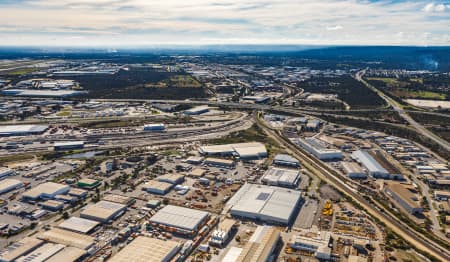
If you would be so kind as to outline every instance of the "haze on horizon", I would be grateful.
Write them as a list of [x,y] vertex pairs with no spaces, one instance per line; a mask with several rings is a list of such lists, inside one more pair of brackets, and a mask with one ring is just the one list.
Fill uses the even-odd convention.
[[428,46],[437,45],[448,46],[450,42],[450,1],[427,1],[321,0],[317,1],[307,0],[196,0],[190,1],[178,0],[3,0],[0,3],[0,34],[2,46],[67,46],[92,47],[99,46],[118,47],[164,45],[256,44],[327,45],[411,45]]

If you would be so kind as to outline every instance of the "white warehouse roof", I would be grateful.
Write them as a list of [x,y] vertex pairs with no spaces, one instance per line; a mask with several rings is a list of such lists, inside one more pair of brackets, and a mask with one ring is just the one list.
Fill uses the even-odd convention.
[[178,252],[181,245],[177,242],[169,240],[166,241],[149,237],[139,236],[109,260],[107,261],[114,262],[167,262],[171,260]]
[[228,155],[235,154],[242,158],[252,158],[267,157],[267,151],[265,145],[261,143],[257,142],[252,142],[250,143],[242,143],[230,144],[220,145],[206,146],[202,146],[199,150],[202,154],[213,155]]
[[299,182],[300,178],[300,173],[298,170],[270,167],[264,174],[262,181],[268,184],[269,185],[290,186],[294,186]]
[[99,222],[87,219],[76,217],[71,217],[57,226],[60,228],[65,229],[82,233],[87,233],[100,224]]
[[295,212],[301,197],[301,193],[298,191],[286,189],[278,187],[250,184],[246,184],[227,202],[227,206],[230,207],[230,211],[231,215],[253,219],[259,219],[263,221],[284,224],[288,224],[291,220]]
[[70,189],[70,186],[62,184],[51,182],[47,182],[45,183],[39,184],[39,185],[29,190],[24,192],[22,195],[23,197],[32,199],[43,198],[52,198],[59,194],[63,194],[67,193]]
[[209,213],[204,211],[170,205],[163,208],[156,213],[152,218],[148,221],[169,226],[183,229],[188,230],[196,230],[203,220],[204,220],[208,217]]
[[4,126],[0,126],[0,136],[9,135],[23,135],[28,134],[41,133],[48,129],[48,125],[6,125]]
[[368,170],[370,174],[377,174],[386,175],[390,173],[378,163],[367,151],[359,150],[358,151],[354,151],[351,156],[351,157],[359,162]]

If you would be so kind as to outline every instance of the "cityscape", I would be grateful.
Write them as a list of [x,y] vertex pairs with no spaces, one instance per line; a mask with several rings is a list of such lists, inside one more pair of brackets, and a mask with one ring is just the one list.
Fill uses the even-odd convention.
[[[287,37],[286,42],[230,42],[224,38],[217,43],[192,43],[194,28],[211,37],[243,31],[260,40],[277,36],[240,27],[262,18],[275,19],[267,11],[286,12],[286,26],[297,33],[288,20],[292,14],[289,3],[246,1],[240,3],[195,3],[209,8],[210,14],[226,14],[231,17],[190,17],[192,10],[178,1],[155,4],[154,20],[128,16],[130,30],[147,32],[140,37],[118,30],[111,21],[111,27],[98,32],[79,20],[79,33],[72,23],[64,34],[49,21],[41,35],[17,26],[17,36],[0,25],[0,35],[6,39],[0,46],[0,262],[7,262],[126,262],[276,262],[318,261],[373,262],[385,261],[420,262],[450,261],[450,49],[447,41],[436,38],[445,22],[448,30],[449,2],[419,3],[404,1],[400,3],[347,1],[314,4],[305,0],[303,15],[312,14],[315,6],[325,7],[317,19],[322,21],[338,6],[372,10],[375,16],[366,18],[374,23],[385,16],[378,14],[382,7],[407,17],[415,7],[424,17],[434,13],[427,44],[405,37],[405,42],[378,42],[358,30],[362,41],[347,43],[334,34],[322,42],[307,38],[301,44]],[[131,1],[61,1],[23,1],[23,6],[6,0],[0,7],[14,14],[37,8],[23,19],[24,25],[50,12],[75,13],[93,25],[125,13],[149,12],[151,5]],[[188,12],[185,17],[175,19],[183,26],[193,28],[179,33],[146,28],[148,22],[174,26],[160,17],[162,11],[169,19],[180,10]],[[75,33],[90,41],[69,44],[61,39]],[[113,45],[103,43],[114,38],[104,31],[113,30],[124,38]],[[349,25],[344,17],[341,25],[327,26],[327,31],[339,31]],[[153,37],[167,44],[140,42],[144,36]],[[233,13],[236,9],[250,16],[245,19],[236,18]],[[17,44],[18,39],[30,39],[38,44]],[[133,19],[142,22],[142,29],[132,28]],[[164,37],[170,37],[184,42],[173,44]],[[386,21],[386,32],[390,32],[393,22]],[[412,34],[421,33],[420,28],[407,30]],[[61,18],[65,25],[69,18]]]

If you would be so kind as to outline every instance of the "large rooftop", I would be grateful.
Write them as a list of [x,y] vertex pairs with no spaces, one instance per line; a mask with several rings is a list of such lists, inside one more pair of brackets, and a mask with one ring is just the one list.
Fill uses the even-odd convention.
[[38,198],[44,196],[52,196],[58,194],[62,194],[60,193],[67,191],[67,193],[70,189],[71,188],[67,185],[51,182],[47,182],[45,183],[39,184],[39,185],[29,190],[24,192],[22,196],[28,198],[34,198],[32,199]]
[[83,217],[94,218],[104,221],[106,221],[126,208],[126,205],[121,204],[102,200],[94,204],[89,206],[82,211],[80,215]]
[[376,173],[389,174],[389,172],[378,163],[367,151],[359,150],[358,151],[354,151],[352,154],[352,158],[356,159],[359,162],[371,173]]
[[297,170],[279,168],[271,167],[264,173],[262,180],[266,183],[270,185],[291,186],[297,184],[300,178],[300,172]]
[[30,134],[43,132],[48,129],[48,125],[3,125],[5,126],[0,126],[0,136],[11,135],[21,135],[29,133]]
[[208,217],[209,213],[208,212],[192,209],[170,205],[163,208],[157,212],[154,216],[150,218],[150,222],[154,222],[156,223],[183,229],[186,230],[195,230],[198,226],[204,219]]
[[167,241],[141,236],[139,236],[108,261],[111,262],[153,262],[170,261],[176,254],[180,248],[180,244],[174,241],[166,240]]
[[71,217],[57,226],[60,228],[65,229],[82,233],[86,233],[90,231],[98,225],[99,225],[99,222],[87,219],[76,217]]
[[94,238],[90,236],[62,229],[56,228],[52,228],[51,230],[43,232],[38,238],[47,241],[74,247],[86,250],[91,247],[94,243]]

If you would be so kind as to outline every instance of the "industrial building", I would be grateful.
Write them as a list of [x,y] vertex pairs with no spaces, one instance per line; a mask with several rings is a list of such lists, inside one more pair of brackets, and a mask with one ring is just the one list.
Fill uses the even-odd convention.
[[162,124],[147,124],[143,126],[143,130],[146,131],[164,131],[166,129],[165,125],[161,123]]
[[418,198],[416,189],[412,185],[408,185],[403,183],[393,182],[388,182],[384,188],[384,192],[393,199],[396,204],[401,207],[409,213],[412,214],[419,214],[423,212],[423,208],[420,205],[419,198]]
[[279,230],[274,227],[266,226],[258,226],[253,234],[243,248],[235,247],[230,248],[222,260],[222,262],[240,262],[263,261],[274,261],[273,253],[277,246],[277,244],[280,238],[280,234]]
[[14,243],[13,243],[3,250],[0,254],[0,261],[3,262],[10,262],[14,261],[18,258],[29,253],[30,252],[36,249],[40,246],[44,244],[44,241],[33,237],[26,237]]
[[308,152],[312,154],[316,157],[321,160],[325,160],[342,159],[342,151],[337,149],[328,148],[323,142],[315,138],[304,138],[306,139],[299,138],[295,138],[297,139],[292,139],[293,142],[301,147]]
[[4,167],[0,167],[0,178],[1,178],[14,175],[14,171],[12,169]]
[[51,182],[47,182],[40,184],[29,190],[24,192],[21,197],[25,200],[51,199],[52,199],[57,195],[63,194],[67,194],[70,190],[70,186],[62,184]]
[[173,184],[165,182],[162,182],[154,180],[150,180],[150,181],[145,183],[142,188],[144,190],[150,193],[161,195],[165,195],[167,193],[172,189],[173,185]]
[[177,242],[169,240],[162,240],[143,236],[139,236],[110,259],[107,261],[112,262],[167,262],[171,261],[181,248],[181,244]]
[[242,100],[247,101],[249,101],[258,104],[262,104],[267,102],[270,101],[270,97],[266,96],[246,96],[242,97]]
[[44,133],[47,129],[48,131],[48,125],[3,125],[5,126],[0,126],[0,137],[3,136],[19,136],[34,135],[38,135]]
[[101,222],[106,223],[118,217],[123,214],[126,210],[126,205],[111,202],[102,200],[85,208],[80,214],[80,217]]
[[77,188],[71,188],[69,192],[68,193],[69,196],[77,197],[78,199],[82,199],[86,197],[88,193],[86,190]]
[[55,142],[53,147],[55,151],[72,150],[76,149],[80,149],[84,148],[84,141],[71,141],[69,142]]
[[167,205],[160,210],[153,216],[149,220],[152,226],[156,226],[161,228],[167,231],[189,236],[195,236],[199,230],[207,221],[209,217],[209,213],[208,212],[176,206],[171,205]]
[[370,176],[374,177],[375,178],[389,178],[390,176],[389,172],[378,163],[367,151],[361,150],[357,150],[357,151],[352,152],[351,157],[358,162],[366,169]]
[[262,158],[267,157],[267,151],[265,145],[261,143],[255,142],[248,143],[241,143],[220,145],[208,146],[203,146],[199,148],[199,152],[204,155],[208,155],[213,156],[211,155],[228,156],[234,156],[238,157],[242,159],[258,159]]
[[52,256],[56,254],[65,248],[65,246],[61,244],[47,243],[46,243],[41,246],[30,253],[26,255],[20,257],[15,260],[17,262],[21,262],[40,261],[45,261]]
[[213,166],[230,168],[234,166],[234,161],[229,159],[225,159],[209,157],[207,158],[206,158],[204,162],[206,165]]
[[285,166],[294,167],[298,167],[300,166],[300,162],[295,158],[289,155],[285,154],[278,154],[274,157],[273,162],[274,165]]
[[90,236],[58,228],[51,228],[53,229],[44,232],[38,236],[39,239],[54,243],[63,244],[63,245],[75,247],[80,249],[87,250],[94,245],[94,238]]
[[448,201],[446,200],[450,199],[450,192],[448,191],[439,190],[435,190],[434,193],[434,198],[437,200],[444,201]]
[[285,169],[273,167],[270,167],[264,174],[261,181],[265,184],[269,185],[285,187],[296,187],[300,180],[300,172],[297,170],[289,169]]
[[361,166],[354,162],[349,162],[345,161],[341,163],[344,172],[349,178],[354,179],[363,179],[367,178],[367,176],[363,169],[362,170]]
[[0,91],[4,95],[10,96],[31,97],[53,98],[62,98],[69,97],[86,93],[86,91],[68,90],[53,90],[49,89],[45,90],[29,89],[8,89]]
[[64,208],[64,203],[59,201],[53,200],[47,200],[45,201],[40,203],[40,206],[44,209],[51,211],[58,211]]
[[0,180],[0,195],[16,189],[23,187],[24,185],[20,180],[14,179],[3,179],[5,180]]
[[232,235],[232,230],[236,223],[236,221],[232,219],[225,219],[221,222],[220,222],[216,229],[213,231],[209,240],[209,244],[213,246],[216,246],[223,247]]
[[93,230],[94,228],[100,224],[99,222],[87,219],[76,217],[70,217],[70,218],[59,224],[58,227],[66,230],[73,231],[78,233],[87,234]]
[[51,257],[45,262],[58,262],[65,261],[69,262],[74,261],[80,261],[78,260],[88,253],[84,250],[79,248],[68,246]]
[[289,240],[288,244],[292,249],[304,251],[313,254],[316,258],[324,260],[328,260],[331,258],[331,254],[332,250],[329,246],[331,239],[331,232],[325,231],[320,232],[311,230],[302,230],[299,234],[295,235]]
[[197,106],[195,107],[184,111],[184,114],[189,115],[200,115],[204,113],[209,112],[209,107],[206,105],[202,106]]
[[103,196],[103,200],[107,201],[121,204],[129,206],[136,202],[136,201],[134,198],[127,196],[110,193],[108,193]]
[[94,179],[87,178],[83,178],[79,180],[78,179],[77,186],[78,187],[86,189],[93,189],[101,185],[101,181]]
[[301,199],[301,193],[298,191],[277,187],[245,183],[240,189],[227,203],[227,208],[229,209],[232,216],[248,219],[263,221],[263,222],[284,225],[288,225],[293,219],[299,208]]
[[166,175],[158,176],[156,179],[157,181],[162,182],[169,183],[175,185],[183,183],[184,179],[184,176],[180,174],[164,174]]
[[204,158],[200,156],[191,156],[187,158],[186,161],[189,164],[199,165],[200,164],[203,162]]

